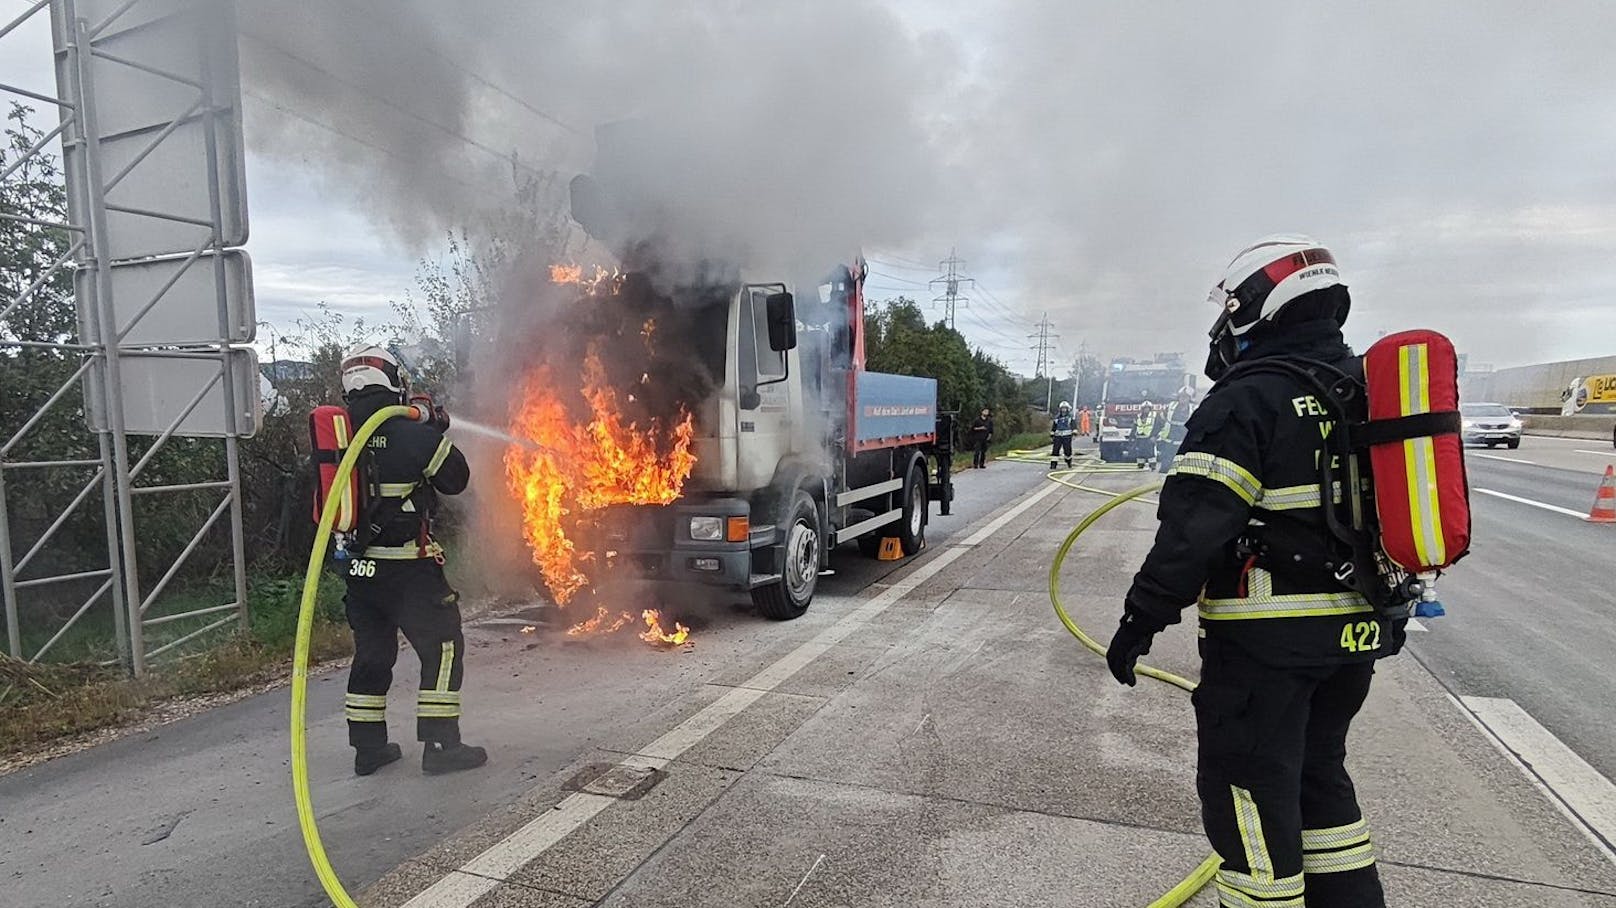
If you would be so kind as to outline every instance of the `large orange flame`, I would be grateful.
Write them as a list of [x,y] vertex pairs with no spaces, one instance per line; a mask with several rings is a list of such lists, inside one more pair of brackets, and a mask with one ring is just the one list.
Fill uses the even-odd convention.
[[[690,450],[694,417],[683,409],[671,427],[654,418],[645,426],[625,416],[595,348],[585,355],[580,375],[587,417],[576,420],[559,393],[550,367],[540,366],[527,375],[513,409],[509,432],[532,445],[511,445],[504,456],[508,484],[522,509],[524,535],[556,604],[564,604],[594,583],[594,573],[609,566],[611,552],[603,559],[577,549],[577,529],[590,513],[615,505],[666,505],[676,501],[697,460]],[[663,632],[655,610],[645,610],[641,617],[649,629],[641,636],[651,642],[675,644],[684,642],[689,630],[678,624],[672,633]],[[569,633],[575,635],[594,631],[607,622],[609,611],[602,607],[594,618],[575,625]],[[625,623],[621,618],[609,628],[615,631]]]

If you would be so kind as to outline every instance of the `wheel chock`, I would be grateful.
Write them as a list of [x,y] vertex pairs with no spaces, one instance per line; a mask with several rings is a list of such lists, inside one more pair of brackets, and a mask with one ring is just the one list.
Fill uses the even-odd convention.
[[901,540],[896,537],[884,537],[881,542],[878,554],[878,560],[883,561],[901,560],[904,556]]

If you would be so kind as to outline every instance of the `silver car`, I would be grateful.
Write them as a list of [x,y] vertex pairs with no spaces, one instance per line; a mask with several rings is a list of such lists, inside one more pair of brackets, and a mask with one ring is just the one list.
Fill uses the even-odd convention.
[[1469,444],[1483,444],[1490,448],[1504,443],[1511,449],[1519,448],[1522,432],[1522,422],[1508,407],[1497,403],[1463,403],[1461,409],[1463,440]]

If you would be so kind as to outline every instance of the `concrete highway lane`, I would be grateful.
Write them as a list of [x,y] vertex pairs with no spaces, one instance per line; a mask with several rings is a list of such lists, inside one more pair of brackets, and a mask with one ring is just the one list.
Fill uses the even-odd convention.
[[1422,623],[1430,632],[1412,635],[1412,650],[1457,696],[1510,699],[1607,779],[1616,779],[1616,548],[1616,525],[1595,525],[1585,521],[1606,463],[1616,462],[1616,451],[1603,451],[1604,441],[1526,437],[1518,450],[1468,450],[1474,526],[1472,552],[1438,584],[1449,615]]

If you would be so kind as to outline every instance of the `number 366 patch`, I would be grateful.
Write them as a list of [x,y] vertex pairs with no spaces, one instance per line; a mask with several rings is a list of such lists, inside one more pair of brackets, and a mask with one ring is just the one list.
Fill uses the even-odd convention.
[[1368,621],[1348,622],[1341,631],[1340,646],[1351,653],[1379,650],[1381,646],[1381,628],[1379,622]]
[[368,559],[355,559],[350,562],[348,577],[355,577],[370,578],[375,576],[376,570],[376,561]]

